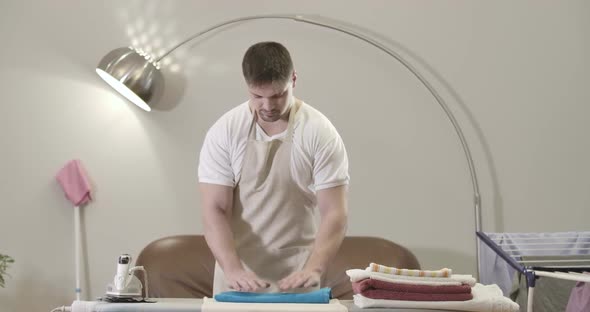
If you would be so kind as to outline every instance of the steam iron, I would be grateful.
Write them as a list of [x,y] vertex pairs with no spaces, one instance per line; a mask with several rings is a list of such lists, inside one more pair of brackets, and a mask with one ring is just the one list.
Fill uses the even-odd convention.
[[[117,272],[112,282],[107,285],[105,297],[101,298],[102,300],[110,302],[148,302],[147,275],[146,271],[142,266],[138,266],[130,268],[132,257],[127,254],[123,254],[118,257]],[[146,296],[145,299],[142,295],[143,287],[141,281],[135,276],[134,272],[138,270],[143,271],[146,284]]]

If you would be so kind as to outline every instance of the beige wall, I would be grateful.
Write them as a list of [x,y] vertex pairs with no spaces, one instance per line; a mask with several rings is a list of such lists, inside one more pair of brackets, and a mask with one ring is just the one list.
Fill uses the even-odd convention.
[[514,232],[588,230],[590,182],[589,108],[590,3],[586,1],[327,1],[1,1],[0,6],[0,173],[0,253],[8,253],[16,259],[5,289],[0,289],[0,311],[42,311],[73,302],[73,211],[53,177],[68,159],[81,158],[95,186],[95,200],[84,209],[87,298],[99,297],[116,270],[115,261],[120,252],[136,255],[148,242],[166,235],[201,233],[196,177],[198,152],[207,128],[224,112],[246,99],[239,66],[242,54],[251,43],[263,40],[279,40],[291,49],[299,75],[296,94],[326,114],[341,132],[349,152],[351,178],[349,235],[379,235],[402,244],[414,251],[425,268],[451,267],[463,273],[475,273],[475,242],[470,179],[464,156],[451,124],[429,94],[408,71],[381,52],[361,42],[332,31],[287,21],[256,21],[227,28],[179,49],[165,62],[168,104],[178,99],[175,109],[145,113],[112,93],[93,71],[100,58],[112,49],[133,44],[160,53],[191,34],[222,21],[244,15],[294,12],[323,15],[372,32],[410,61],[434,84],[455,114],[471,146],[483,193],[484,230]]

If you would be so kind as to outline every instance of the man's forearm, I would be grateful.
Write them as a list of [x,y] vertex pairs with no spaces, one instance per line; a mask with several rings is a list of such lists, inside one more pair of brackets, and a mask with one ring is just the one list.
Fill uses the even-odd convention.
[[221,209],[215,208],[206,209],[203,214],[204,222],[204,232],[207,243],[215,258],[219,263],[222,269],[226,272],[243,268],[236,251],[232,232],[229,223],[228,218]]
[[329,262],[336,254],[341,244],[346,232],[347,222],[347,217],[345,209],[332,209],[323,216],[320,225],[311,255],[309,257],[304,269],[314,270],[321,274],[325,272]]

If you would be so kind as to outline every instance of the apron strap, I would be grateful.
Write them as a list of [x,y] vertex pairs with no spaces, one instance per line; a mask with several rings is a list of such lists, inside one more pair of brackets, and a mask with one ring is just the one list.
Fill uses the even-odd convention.
[[257,114],[255,109],[253,112],[253,116],[251,124],[249,130],[248,135],[248,139],[251,140],[256,140],[256,136],[255,135],[257,120]]
[[294,126],[295,116],[301,106],[302,105],[300,100],[295,98],[295,102],[291,108],[289,118],[286,136],[285,137],[285,141],[291,142],[293,139]]
[[[291,142],[293,137],[294,125],[295,116],[302,104],[300,100],[295,98],[295,101],[292,106],[289,113],[289,117],[287,130],[284,141]],[[256,110],[254,110],[251,124],[249,130],[248,138],[251,140],[256,140],[256,128],[258,116]]]

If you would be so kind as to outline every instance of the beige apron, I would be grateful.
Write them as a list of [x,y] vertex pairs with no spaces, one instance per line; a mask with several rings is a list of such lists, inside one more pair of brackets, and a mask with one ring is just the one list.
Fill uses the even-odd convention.
[[[252,271],[262,279],[271,282],[271,288],[259,290],[259,292],[279,292],[277,282],[291,273],[302,269],[310,254],[316,231],[314,219],[315,200],[298,187],[291,174],[291,158],[294,117],[301,104],[297,99],[290,112],[286,136],[281,140],[276,139],[269,142],[256,140],[256,112],[251,125],[240,178],[234,190],[234,201],[231,219],[231,226],[238,255],[246,269]],[[213,294],[231,290],[227,284],[221,267],[215,263]],[[295,292],[301,292],[319,289],[319,284],[317,287],[289,290]]]

